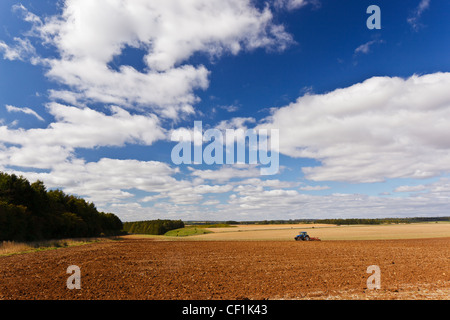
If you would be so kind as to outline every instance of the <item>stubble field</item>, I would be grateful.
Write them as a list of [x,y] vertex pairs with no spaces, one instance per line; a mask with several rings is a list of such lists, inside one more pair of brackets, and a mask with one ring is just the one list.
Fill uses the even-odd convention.
[[396,239],[414,239],[450,237],[450,223],[444,222],[438,223],[393,224],[381,225],[341,225],[341,226],[322,224],[290,224],[268,225],[238,225],[234,227],[222,228],[213,228],[207,229],[213,233],[200,235],[190,238],[190,240],[223,240],[227,241],[240,240],[246,240],[269,241],[275,240],[284,241],[290,241],[301,231],[305,231],[312,236],[317,237],[323,240],[373,240]]
[[[335,240],[304,242],[274,240],[266,241],[243,240],[227,241],[220,240],[210,241],[193,237],[179,241],[148,238],[129,237],[119,241],[101,242],[75,247],[17,255],[0,257],[0,299],[160,299],[164,300],[207,299],[444,299],[450,299],[450,237],[415,239],[364,240]],[[381,289],[371,291],[367,287],[367,268],[371,265],[379,265],[381,273]],[[71,265],[79,266],[81,273],[81,289],[70,290],[66,287],[67,269]],[[246,231],[236,231],[236,235],[246,233]]]

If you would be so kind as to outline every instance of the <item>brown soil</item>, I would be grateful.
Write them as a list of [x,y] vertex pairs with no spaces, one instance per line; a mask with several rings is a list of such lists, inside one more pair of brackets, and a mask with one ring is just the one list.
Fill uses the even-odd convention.
[[[0,257],[0,299],[178,299],[369,299],[450,299],[450,237],[437,239],[352,241],[291,242],[285,241],[157,241],[150,239],[128,239],[119,241],[95,243],[81,246],[5,257]],[[378,265],[381,270],[381,290],[368,290],[365,285],[370,274],[365,272],[369,265]],[[66,271],[69,265],[78,265],[81,271],[81,290],[66,288],[66,281],[69,276]]]

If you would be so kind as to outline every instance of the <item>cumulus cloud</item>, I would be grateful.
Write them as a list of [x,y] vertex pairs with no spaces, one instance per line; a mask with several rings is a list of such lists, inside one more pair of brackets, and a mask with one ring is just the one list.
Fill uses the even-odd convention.
[[247,216],[259,219],[263,218],[272,219],[282,212],[284,217],[299,218],[328,218],[332,217],[337,218],[346,217],[346,218],[371,216],[371,218],[382,217],[405,217],[418,215],[427,216],[431,216],[442,215],[449,203],[448,198],[430,199],[432,198],[412,197],[401,198],[389,197],[390,198],[363,195],[357,194],[335,194],[324,196],[315,196],[302,194],[292,190],[273,190],[251,193],[242,188],[242,192],[235,196],[229,198],[229,209],[230,215],[233,210],[243,213]]
[[[214,59],[256,49],[283,50],[294,41],[283,27],[273,21],[271,8],[292,10],[317,1],[279,0],[258,10],[250,0],[178,0],[156,1],[130,0],[64,0],[59,13],[44,18],[31,13],[22,5],[13,6],[31,26],[31,30],[7,43],[0,40],[0,51],[4,59],[25,61],[44,66],[47,76],[59,85],[49,91],[48,115],[54,118],[45,128],[15,129],[0,123],[0,170],[23,175],[33,181],[40,178],[49,188],[61,188],[66,192],[82,196],[106,211],[111,210],[126,220],[163,217],[187,219],[264,219],[381,216],[441,215],[448,206],[449,183],[445,178],[431,185],[398,187],[395,192],[418,192],[410,197],[373,197],[355,194],[337,194],[314,196],[301,191],[324,190],[327,186],[312,186],[275,179],[262,179],[259,167],[246,165],[223,166],[214,170],[191,169],[183,180],[178,169],[159,161],[101,158],[96,161],[87,161],[78,157],[76,149],[134,144],[149,145],[168,136],[162,125],[161,117],[178,120],[181,115],[192,114],[199,99],[195,91],[208,89],[210,72],[205,65],[195,65],[189,59],[198,53]],[[322,94],[307,94],[288,106],[274,110],[272,116],[255,128],[280,128],[280,151],[288,156],[318,159],[320,165],[303,169],[306,179],[360,182],[381,181],[386,178],[435,176],[450,169],[449,143],[450,123],[449,73],[435,74],[405,78],[375,77],[349,87]],[[127,49],[137,49],[142,55],[143,69],[127,65],[112,66],[112,62],[124,55]],[[258,124],[254,118],[237,117],[216,124],[218,129],[245,129]],[[39,57],[31,39],[56,50],[48,57]],[[32,109],[7,106],[8,112],[22,112],[41,119]],[[367,53],[376,42],[369,42],[356,49],[357,53]],[[235,106],[227,106],[226,111],[235,111]],[[430,4],[425,3],[419,14]]]
[[[263,48],[270,50],[283,50],[293,41],[282,25],[275,24],[269,6],[257,10],[250,0],[189,0],[170,0],[159,2],[152,2],[140,0],[114,1],[66,0],[59,14],[42,19],[31,13],[22,5],[15,5],[16,11],[22,12],[24,19],[33,25],[28,36],[37,36],[47,45],[53,45],[59,55],[40,59],[41,63],[48,68],[47,76],[70,89],[52,90],[52,97],[63,99],[72,104],[76,101],[109,103],[130,107],[136,106],[147,107],[164,117],[175,119],[181,114],[194,112],[193,105],[200,100],[193,91],[207,88],[209,71],[202,65],[195,66],[184,63],[195,53],[200,52],[212,57],[219,57],[224,54],[237,54],[242,51]],[[115,70],[108,65],[114,58],[120,56],[127,47],[142,50],[145,70],[138,70],[128,65],[121,65]],[[28,48],[26,40],[16,39],[23,44],[14,50],[5,43],[0,44],[6,58],[18,59],[22,56],[21,52]]]
[[55,118],[55,122],[50,123],[47,128],[17,129],[11,129],[6,126],[0,126],[0,142],[10,145],[7,148],[4,144],[1,157],[1,165],[11,165],[38,168],[49,168],[64,161],[71,156],[76,148],[92,148],[102,146],[123,146],[127,143],[135,143],[149,145],[156,141],[165,137],[164,131],[160,126],[159,121],[155,115],[132,115],[127,111],[116,106],[110,107],[111,116],[88,108],[79,108],[50,102],[47,106],[48,112]]
[[406,186],[400,186],[395,189],[394,188],[394,192],[414,192],[426,190],[426,186],[422,185],[409,186],[405,185]]
[[227,165],[215,170],[208,169],[204,170],[196,169],[192,169],[191,176],[198,177],[204,180],[208,180],[213,181],[220,183],[226,182],[232,179],[239,178],[259,177],[261,175],[260,170],[253,165]]
[[238,129],[247,130],[249,124],[253,124],[256,122],[255,118],[251,117],[235,117],[228,120],[224,120],[220,121],[220,123],[215,126],[216,129],[224,131],[228,129],[233,129],[237,130]]
[[394,192],[403,193],[413,193],[413,196],[416,197],[432,199],[450,199],[450,179],[447,177],[443,177],[436,181],[427,184],[411,185],[403,185],[398,187],[394,189]]
[[[160,118],[178,120],[182,115],[195,113],[194,105],[200,101],[195,91],[208,88],[210,71],[203,65],[192,64],[188,59],[199,53],[213,59],[261,48],[270,51],[282,51],[293,42],[291,35],[286,32],[283,25],[274,23],[270,4],[258,9],[251,0],[179,0],[157,1],[131,0],[66,0],[61,2],[56,14],[44,17],[34,14],[21,4],[13,5],[13,11],[31,25],[30,29],[8,43],[0,40],[0,52],[6,60],[18,60],[42,65],[47,77],[58,84],[48,92],[52,102],[46,104],[47,111],[53,119],[46,128],[14,129],[6,125],[0,125],[0,169],[24,175],[32,180],[41,179],[51,188],[62,188],[67,192],[84,196],[102,206],[107,205],[124,211],[142,208],[140,204],[129,205],[136,199],[135,189],[152,194],[141,198],[142,203],[149,203],[157,199],[168,199],[168,204],[154,203],[154,208],[173,212],[177,205],[191,205],[200,203],[205,195],[231,192],[233,185],[216,185],[235,177],[258,177],[260,172],[253,168],[249,170],[238,168],[219,170],[217,174],[196,170],[189,176],[190,180],[176,180],[173,176],[177,171],[162,163],[129,160],[103,159],[89,163],[77,156],[77,149],[104,147],[122,147],[128,144],[151,144],[166,137]],[[138,50],[142,55],[143,69],[124,64],[112,66],[130,49]],[[30,108],[20,108],[9,105],[7,111],[27,113],[39,119],[44,119]],[[228,124],[240,127],[256,120],[235,118]],[[236,106],[227,106],[226,111],[236,111]],[[215,185],[209,185],[203,181],[213,181]]]
[[248,179],[243,180],[233,183],[230,182],[230,184],[246,185],[250,185],[269,188],[277,189],[288,188],[292,188],[299,185],[299,183],[294,181],[282,181],[278,179],[268,179],[264,180],[257,178],[250,178]]
[[323,94],[307,94],[288,106],[275,110],[261,127],[280,128],[280,153],[293,157],[313,158],[321,162],[319,166],[302,168],[307,179],[322,181],[372,182],[383,181],[388,178],[424,178],[436,176],[450,171],[450,144],[447,138],[450,133],[450,94],[448,90],[450,83],[450,73],[437,73],[420,76],[416,75],[406,79],[395,77],[373,77],[355,85]]
[[[298,184],[274,179],[270,180],[262,180],[258,178],[251,178],[219,185],[216,179],[213,184],[207,184],[203,180],[193,181],[176,179],[175,175],[179,173],[178,169],[157,161],[120,160],[116,159],[103,158],[95,162],[87,162],[78,158],[58,165],[50,172],[14,172],[23,175],[32,181],[40,178],[49,188],[62,188],[66,192],[80,195],[93,202],[102,210],[116,212],[123,221],[156,218],[192,219],[221,220],[225,218],[242,220],[317,218],[386,217],[435,216],[444,214],[449,204],[450,184],[448,178],[443,178],[436,182],[428,184],[421,194],[407,197],[380,197],[357,194],[332,194],[324,196],[316,196],[304,194],[295,189]],[[136,200],[136,190],[153,194]],[[205,199],[205,195],[216,195],[224,199],[208,197]]]
[[87,162],[81,159],[74,159],[54,164],[51,172],[24,172],[16,171],[17,174],[21,174],[33,181],[38,179],[42,181],[50,188],[61,188],[67,193],[80,195],[102,207],[110,205],[113,203],[121,203],[125,200],[134,197],[133,193],[128,191],[131,189],[137,189],[149,192],[160,192],[168,190],[177,181],[171,176],[177,172],[177,170],[164,163],[156,161],[120,160],[116,159],[103,158],[96,162]]
[[[371,196],[360,194],[335,194],[316,196],[302,193],[294,189],[277,188],[265,190],[262,186],[241,184],[237,186],[229,197],[226,205],[218,205],[221,214],[230,217],[236,216],[235,212],[239,212],[240,216],[248,220],[275,219],[281,216],[285,219],[312,218],[350,218],[371,216],[371,218],[382,217],[387,217],[429,216],[443,215],[449,203],[449,197],[420,196],[408,197],[387,197]],[[450,190],[447,182],[446,191]],[[446,185],[442,181],[439,186]]]
[[309,186],[304,186],[300,187],[300,190],[307,191],[317,191],[330,189],[330,187],[326,186],[311,186],[307,185]]

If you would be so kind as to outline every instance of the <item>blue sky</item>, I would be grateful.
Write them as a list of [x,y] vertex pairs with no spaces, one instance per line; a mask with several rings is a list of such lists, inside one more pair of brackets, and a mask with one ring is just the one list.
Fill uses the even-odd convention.
[[[266,1],[229,0],[113,1],[5,1],[0,2],[0,170],[23,175],[33,181],[40,179],[50,188],[58,188],[94,202],[99,209],[115,213],[124,221],[161,218],[192,220],[244,220],[318,218],[448,216],[450,189],[450,90],[450,26],[446,18],[450,3],[437,0],[381,1],[282,0]],[[272,175],[260,175],[260,165],[216,164],[174,164],[170,154],[177,142],[171,141],[172,132],[185,128],[191,132],[195,121],[202,121],[203,129],[266,129],[279,131],[279,173]],[[374,4],[380,7],[381,29],[368,29],[366,8]]]

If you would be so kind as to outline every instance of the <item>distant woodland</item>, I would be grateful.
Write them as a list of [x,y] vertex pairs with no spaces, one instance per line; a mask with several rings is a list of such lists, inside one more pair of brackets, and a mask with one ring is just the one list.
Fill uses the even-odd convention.
[[358,224],[369,225],[392,224],[405,223],[436,222],[447,221],[445,222],[450,222],[450,217],[416,217],[394,218],[347,218],[345,219],[341,218],[319,219],[301,219],[279,220],[269,220],[247,221],[198,221],[185,221],[186,224],[204,225],[213,224],[239,225],[256,224],[263,224],[261,225],[270,224],[322,224],[345,225],[356,225]]
[[15,241],[31,241],[53,239],[88,237],[95,237],[105,235],[115,235],[121,233],[123,226],[122,222],[115,214],[99,212],[95,205],[75,196],[66,194],[60,190],[47,190],[42,181],[31,183],[23,177],[0,172],[0,241],[10,240]]
[[130,233],[139,234],[162,235],[171,230],[181,228],[185,226],[181,220],[163,220],[157,219],[159,220],[151,220],[130,222],[126,222],[123,224],[123,228],[126,232]]

